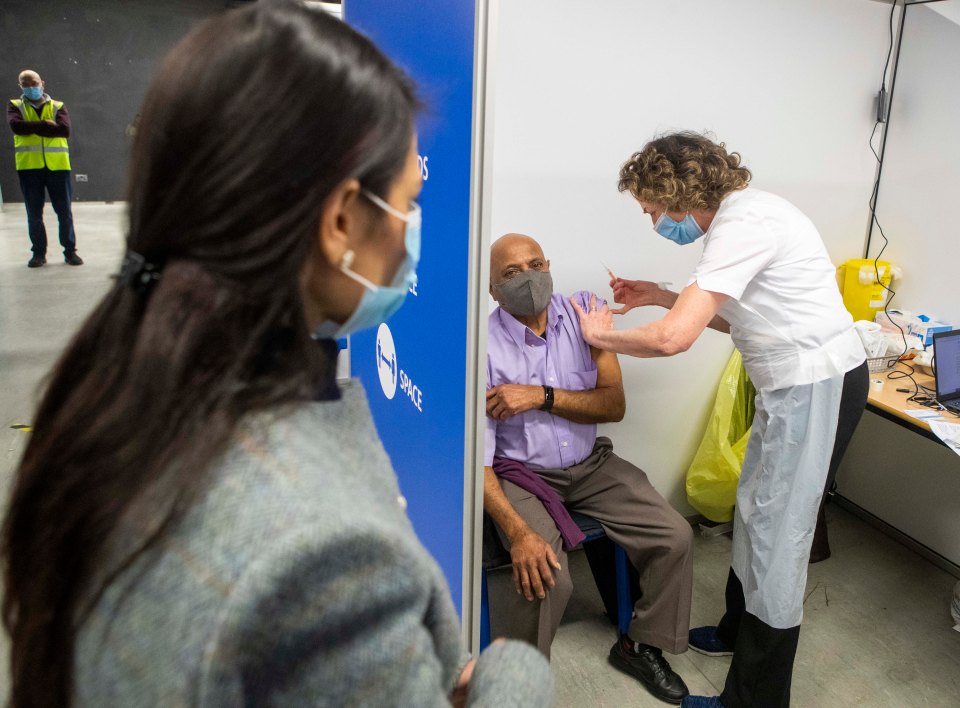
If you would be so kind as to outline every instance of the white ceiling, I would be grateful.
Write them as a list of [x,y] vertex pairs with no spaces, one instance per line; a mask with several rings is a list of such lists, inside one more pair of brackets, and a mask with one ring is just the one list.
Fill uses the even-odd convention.
[[960,0],[943,0],[939,2],[933,2],[924,6],[940,14],[960,26]]
[[[920,4],[934,11],[953,22],[960,25],[960,0],[921,0],[906,0],[907,4]],[[891,2],[901,2],[904,0],[873,0],[871,1],[887,4]]]

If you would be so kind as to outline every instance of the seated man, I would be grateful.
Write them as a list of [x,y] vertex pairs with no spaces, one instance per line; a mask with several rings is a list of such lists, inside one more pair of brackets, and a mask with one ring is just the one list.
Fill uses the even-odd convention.
[[[598,520],[612,540],[623,547],[640,576],[640,591],[628,637],[623,635],[610,651],[610,663],[635,677],[658,698],[678,705],[688,692],[682,679],[671,669],[661,650],[677,654],[686,651],[692,586],[691,527],[652,486],[642,470],[614,455],[610,439],[596,436],[596,423],[621,421],[626,407],[617,355],[592,348],[582,339],[578,317],[565,296],[554,292],[548,263],[538,242],[526,236],[509,234],[496,241],[491,250],[490,293],[500,306],[489,316],[487,415],[484,504],[511,555],[516,593],[498,603],[498,623],[511,628],[510,635],[534,643],[547,656],[573,587],[563,546],[572,547],[580,539],[563,539],[554,518],[537,496],[496,473],[526,471],[537,486],[539,478],[571,508]],[[574,297],[586,309],[591,293],[579,292]]]

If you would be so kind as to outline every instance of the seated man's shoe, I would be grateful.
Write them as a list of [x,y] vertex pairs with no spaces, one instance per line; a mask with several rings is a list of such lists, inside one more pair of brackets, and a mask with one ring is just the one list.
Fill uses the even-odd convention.
[[613,666],[637,679],[654,696],[668,703],[679,705],[681,701],[689,692],[684,682],[671,668],[660,649],[646,645],[635,643],[626,636],[622,636],[611,649],[608,660]]
[[65,261],[68,265],[75,266],[79,266],[84,264],[83,260],[74,252],[69,254],[65,255]]
[[719,697],[715,696],[710,697],[700,696],[686,696],[681,703],[681,708],[725,708]]
[[733,649],[717,637],[717,627],[713,626],[705,626],[689,630],[688,639],[689,648],[702,654],[709,656],[732,656],[734,653]]
[[30,268],[36,268],[44,266],[46,263],[46,259],[42,256],[38,256],[34,255],[28,262],[27,266]]

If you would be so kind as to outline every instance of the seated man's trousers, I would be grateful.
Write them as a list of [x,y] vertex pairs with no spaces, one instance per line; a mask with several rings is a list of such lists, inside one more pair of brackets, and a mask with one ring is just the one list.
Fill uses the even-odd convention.
[[[653,487],[642,470],[615,455],[609,438],[599,437],[590,456],[581,463],[567,469],[536,471],[564,499],[568,507],[594,518],[603,526],[609,538],[623,547],[639,575],[640,597],[634,607],[634,617],[629,633],[631,639],[660,648],[671,653],[681,653],[687,649],[692,583],[691,526]],[[531,603],[511,588],[507,593],[490,593],[492,636],[506,636],[525,640],[535,645],[547,656],[572,590],[568,562],[556,525],[536,497],[509,482],[501,481],[504,492],[513,507],[533,531],[551,545],[561,565],[561,571],[554,571],[557,583],[542,601],[536,598]],[[501,534],[504,544],[509,550],[509,541]]]

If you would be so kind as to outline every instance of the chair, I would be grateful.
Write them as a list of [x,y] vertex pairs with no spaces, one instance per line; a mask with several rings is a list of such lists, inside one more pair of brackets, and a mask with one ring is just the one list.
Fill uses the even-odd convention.
[[[638,592],[637,576],[623,548],[611,541],[598,521],[584,514],[570,510],[572,519],[586,536],[581,545],[587,555],[589,563],[609,617],[616,622],[619,634],[627,634],[632,618],[633,608]],[[510,564],[510,556],[500,541],[496,528],[489,516],[484,513],[482,575],[481,588],[480,649],[484,649],[491,642],[487,576],[487,572]],[[614,582],[609,581],[611,555],[614,568]]]

